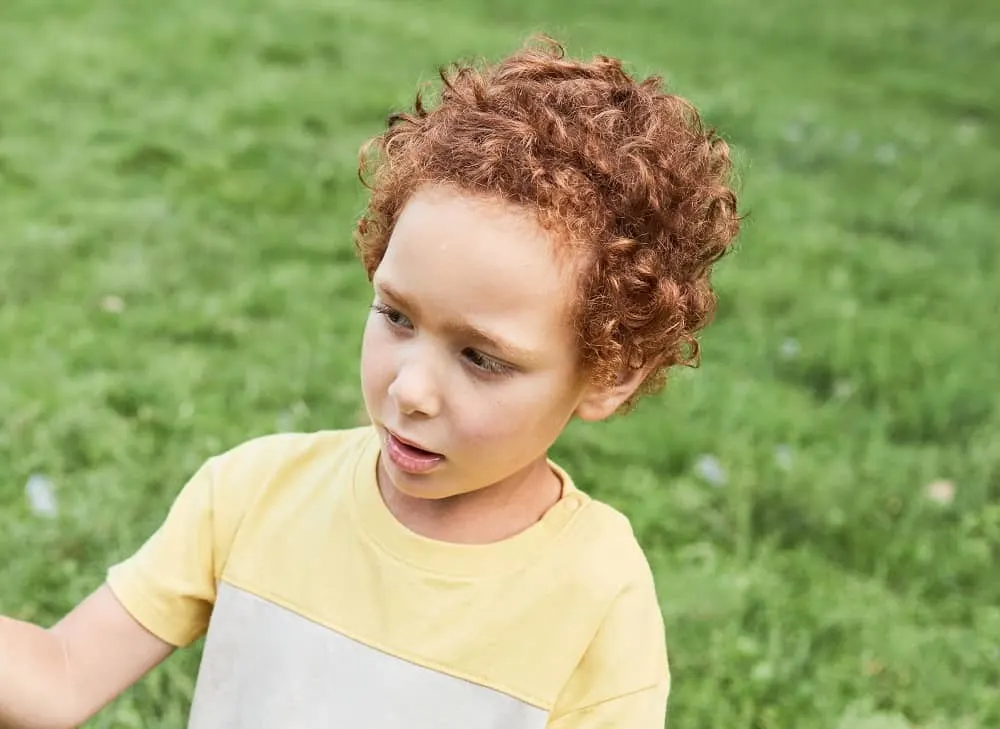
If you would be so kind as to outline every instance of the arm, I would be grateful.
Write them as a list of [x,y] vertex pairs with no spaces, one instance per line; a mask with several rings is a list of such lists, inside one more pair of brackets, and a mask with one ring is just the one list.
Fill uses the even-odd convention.
[[79,726],[171,654],[173,647],[149,633],[133,619],[105,585],[86,599],[54,627],[48,630],[8,618],[0,618],[0,729],[68,729]]
[[192,476],[173,503],[163,524],[130,559],[109,568],[107,582],[50,630],[0,617],[0,729],[69,729],[79,726],[179,647],[186,646],[205,633],[214,603],[216,584],[251,491],[246,488],[258,470],[253,459],[239,461],[236,468],[226,471],[225,486],[218,484],[216,466],[229,462],[226,456],[210,459]]
[[184,646],[200,633],[207,622],[214,594],[215,528],[212,469],[208,463],[195,474],[176,499],[165,522],[130,559],[109,569],[107,582],[50,630],[8,619],[0,619],[0,729],[69,729],[80,725],[169,655],[175,646]]

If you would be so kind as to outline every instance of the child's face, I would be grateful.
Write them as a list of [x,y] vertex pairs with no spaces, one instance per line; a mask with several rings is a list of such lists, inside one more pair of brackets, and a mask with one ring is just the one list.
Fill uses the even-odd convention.
[[[552,241],[533,219],[512,206],[467,197],[442,187],[422,190],[404,208],[374,279],[375,301],[365,331],[362,356],[362,385],[368,413],[383,439],[383,464],[395,487],[408,495],[425,498],[444,498],[490,486],[537,466],[586,396],[587,387],[579,369],[576,339],[570,319],[570,298],[577,280],[568,266],[554,257]],[[411,449],[401,439],[432,453]]]

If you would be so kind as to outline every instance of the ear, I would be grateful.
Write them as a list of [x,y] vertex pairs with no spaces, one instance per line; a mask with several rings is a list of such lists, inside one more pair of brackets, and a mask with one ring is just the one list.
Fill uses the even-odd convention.
[[598,421],[606,419],[615,413],[634,393],[651,372],[654,366],[650,365],[639,369],[628,369],[620,374],[616,383],[612,386],[588,385],[575,411],[576,416],[585,421]]

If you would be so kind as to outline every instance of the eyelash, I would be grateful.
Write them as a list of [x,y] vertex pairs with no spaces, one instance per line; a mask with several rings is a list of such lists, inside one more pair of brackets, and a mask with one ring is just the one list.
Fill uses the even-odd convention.
[[[509,365],[482,353],[475,349],[467,348],[462,353],[468,363],[477,373],[494,377],[513,375],[513,368]],[[414,327],[407,317],[397,310],[382,303],[378,302],[371,306],[372,311],[383,317],[392,328],[409,330]]]
[[462,351],[467,361],[478,371],[495,376],[502,376],[511,374],[512,370],[510,366],[478,351],[473,349],[467,349]]
[[[407,317],[400,312],[382,303],[374,303],[371,308],[374,312],[381,316],[394,328],[403,328],[407,329],[412,328],[412,324]],[[393,318],[395,317],[402,318],[402,322]]]

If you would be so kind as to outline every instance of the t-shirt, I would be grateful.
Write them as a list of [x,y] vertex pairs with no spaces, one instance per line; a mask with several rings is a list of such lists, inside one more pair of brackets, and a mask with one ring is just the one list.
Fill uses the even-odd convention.
[[670,681],[663,625],[651,571],[625,517],[577,489],[565,471],[551,463],[565,485],[561,499],[536,523],[513,537],[486,545],[452,544],[423,537],[403,526],[386,507],[375,479],[381,443],[371,426],[346,430],[261,436],[207,461],[183,488],[162,525],[132,558],[109,569],[108,584],[130,614],[158,638],[181,648],[206,635],[189,723],[190,729],[527,729],[663,728]]

